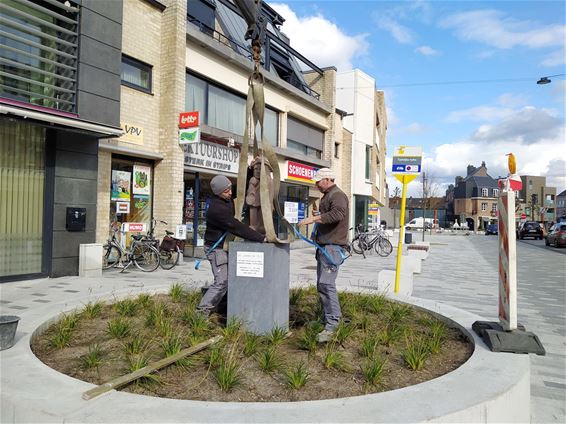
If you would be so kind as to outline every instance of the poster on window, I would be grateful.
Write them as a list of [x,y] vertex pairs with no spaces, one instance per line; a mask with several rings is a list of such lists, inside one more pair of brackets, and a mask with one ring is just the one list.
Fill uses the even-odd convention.
[[134,212],[141,216],[144,210],[149,207],[149,196],[143,195],[135,195],[133,196],[134,208]]
[[112,170],[111,191],[111,200],[116,201],[130,201],[131,172]]
[[133,183],[133,194],[142,195],[150,195],[150,185],[151,169],[149,166],[135,165],[134,164],[133,171],[134,178]]

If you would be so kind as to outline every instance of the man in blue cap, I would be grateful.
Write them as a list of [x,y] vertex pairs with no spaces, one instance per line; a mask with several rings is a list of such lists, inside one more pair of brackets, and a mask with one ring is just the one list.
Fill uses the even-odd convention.
[[226,232],[250,241],[261,242],[266,241],[265,236],[241,222],[234,217],[234,205],[232,199],[232,183],[226,176],[218,175],[212,179],[210,184],[213,195],[210,200],[206,215],[206,230],[204,238],[207,257],[210,263],[214,278],[213,284],[209,286],[197,309],[202,313],[208,315],[215,310],[227,292],[228,284],[228,253],[223,250],[223,243],[218,243],[216,247],[212,248],[222,236]]

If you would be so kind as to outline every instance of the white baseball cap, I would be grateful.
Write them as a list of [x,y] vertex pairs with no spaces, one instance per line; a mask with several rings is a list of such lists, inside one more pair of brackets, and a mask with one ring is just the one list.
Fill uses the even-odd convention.
[[322,168],[317,171],[313,177],[313,181],[317,182],[322,180],[323,179],[329,179],[334,180],[335,178],[335,174],[333,170],[329,168]]

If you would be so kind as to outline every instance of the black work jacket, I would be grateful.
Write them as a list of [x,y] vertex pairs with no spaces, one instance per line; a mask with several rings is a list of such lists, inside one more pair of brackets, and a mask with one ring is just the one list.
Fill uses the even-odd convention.
[[214,195],[210,199],[208,209],[206,213],[206,221],[205,244],[209,246],[213,245],[220,238],[224,232],[228,232],[234,235],[251,241],[262,242],[264,239],[264,235],[252,229],[247,225],[241,222],[234,217],[234,205],[232,200],[226,200],[218,196]]

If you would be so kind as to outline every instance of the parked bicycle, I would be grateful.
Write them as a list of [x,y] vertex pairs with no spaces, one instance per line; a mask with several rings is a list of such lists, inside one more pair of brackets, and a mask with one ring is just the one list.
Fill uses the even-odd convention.
[[162,220],[157,220],[154,218],[151,223],[150,231],[148,233],[142,240],[143,242],[148,243],[158,250],[160,258],[160,265],[163,269],[170,270],[179,263],[179,260],[183,250],[185,242],[182,240],[172,237],[174,233],[165,229],[166,234],[161,242],[154,237],[155,229],[159,223],[167,225],[167,222]]
[[374,249],[378,255],[385,257],[390,255],[393,249],[391,242],[388,239],[386,232],[381,227],[368,231],[362,231],[363,227],[359,225],[355,229],[356,234],[351,244],[353,251],[358,254],[362,254],[365,258],[365,253]]
[[151,245],[142,241],[143,235],[132,235],[132,242],[129,249],[123,249],[116,236],[120,228],[115,224],[111,225],[112,231],[112,236],[103,247],[102,265],[103,269],[122,266],[121,272],[125,271],[132,263],[139,269],[145,272],[149,272],[153,271],[159,267],[160,261],[160,256],[158,250]]

